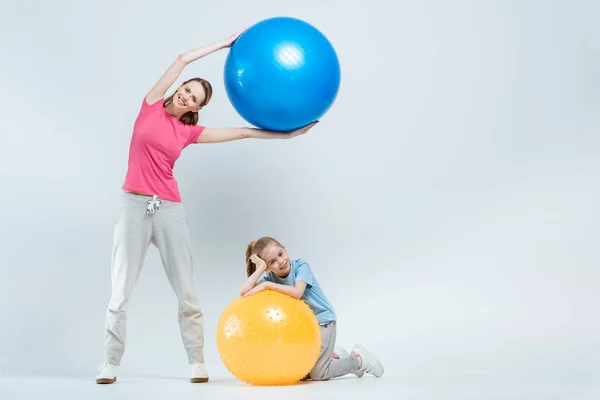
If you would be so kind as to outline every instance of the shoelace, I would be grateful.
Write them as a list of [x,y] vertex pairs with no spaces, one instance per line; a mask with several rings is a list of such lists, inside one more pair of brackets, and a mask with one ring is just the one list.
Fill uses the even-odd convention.
[[152,199],[148,200],[147,203],[148,203],[147,212],[148,213],[152,214],[159,210],[160,204],[163,202],[155,195],[153,195]]

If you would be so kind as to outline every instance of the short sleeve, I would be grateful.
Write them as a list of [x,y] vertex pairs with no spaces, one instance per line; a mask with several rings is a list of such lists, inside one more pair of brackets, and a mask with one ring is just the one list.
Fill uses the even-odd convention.
[[205,128],[204,126],[196,125],[191,125],[190,128],[188,136],[188,140],[186,144],[186,146],[196,143],[200,135],[201,135]]
[[273,281],[271,277],[270,273],[265,273],[267,274],[264,274],[258,279],[257,284],[259,284],[265,282],[271,282]]
[[151,110],[156,108],[158,107],[162,107],[164,100],[163,98],[158,99],[157,101],[151,104],[148,104],[147,100],[147,96],[144,96],[141,107],[140,112],[141,113],[147,110]]
[[314,276],[307,262],[303,259],[299,259],[298,264],[295,271],[295,282],[302,281],[306,282],[308,286],[312,286],[314,283]]

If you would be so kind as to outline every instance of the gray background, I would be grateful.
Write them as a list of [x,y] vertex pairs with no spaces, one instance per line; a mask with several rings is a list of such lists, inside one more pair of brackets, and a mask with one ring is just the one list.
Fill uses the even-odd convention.
[[[349,347],[359,341],[381,357],[389,374],[423,376],[474,374],[571,377],[597,374],[600,359],[598,314],[599,160],[599,129],[600,7],[595,1],[279,1],[127,1],[2,1],[0,16],[2,112],[1,181],[0,371],[5,374],[93,375],[102,358],[104,315],[110,293],[110,263],[113,224],[119,208],[131,132],[142,98],[179,53],[225,38],[233,31],[271,16],[287,15],[305,19],[325,33],[337,49],[342,68],[342,86],[333,108],[309,135],[289,141],[244,141],[187,148],[174,169],[190,219],[196,265],[195,284],[205,314],[207,366],[212,376],[229,376],[216,353],[215,332],[217,320],[244,280],[244,250],[250,239],[271,234],[287,246],[291,256],[307,258],[339,315],[339,342]],[[176,302],[155,249],[151,249],[129,307],[129,339],[122,370],[160,375],[189,373],[177,325]],[[189,65],[181,79],[200,75],[210,80],[216,92],[210,105],[201,112],[201,123],[210,127],[246,125],[229,104],[223,88],[222,71],[226,50]]]

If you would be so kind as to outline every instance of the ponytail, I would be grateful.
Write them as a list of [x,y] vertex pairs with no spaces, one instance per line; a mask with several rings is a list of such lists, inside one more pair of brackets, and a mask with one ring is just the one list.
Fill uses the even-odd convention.
[[246,252],[246,268],[247,276],[250,277],[256,270],[256,265],[252,262],[250,258],[254,253],[253,253],[253,249],[256,243],[255,239],[248,244]]
[[198,112],[195,112],[189,111],[185,113],[178,119],[184,124],[189,125],[197,125],[199,118]]

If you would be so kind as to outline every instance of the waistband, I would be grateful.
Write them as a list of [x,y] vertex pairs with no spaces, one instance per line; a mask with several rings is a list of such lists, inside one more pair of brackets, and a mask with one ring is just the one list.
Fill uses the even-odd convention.
[[160,209],[165,209],[178,207],[182,207],[182,204],[179,202],[173,202],[168,200],[164,200],[155,195],[154,196],[140,195],[127,192],[123,192],[123,199],[124,203],[134,206],[145,207],[148,213],[154,213]]

